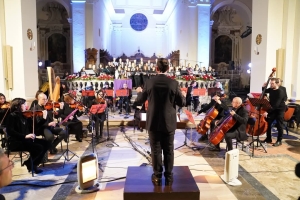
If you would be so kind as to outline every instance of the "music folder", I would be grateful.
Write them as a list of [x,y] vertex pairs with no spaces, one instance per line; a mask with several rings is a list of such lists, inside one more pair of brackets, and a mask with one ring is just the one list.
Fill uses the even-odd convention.
[[95,96],[95,91],[91,90],[82,90],[82,96]]
[[205,96],[206,90],[206,89],[199,88],[197,89],[193,89],[193,96]]
[[121,95],[121,97],[124,96],[128,96],[129,95],[129,91],[126,89],[118,89],[120,90],[116,90],[116,96],[120,97]]
[[104,104],[98,104],[96,105],[92,105],[90,109],[90,113],[94,114],[99,113],[103,113],[105,108],[108,106]]
[[113,97],[114,95],[114,91],[111,89],[106,89],[105,92],[106,96],[109,97]]

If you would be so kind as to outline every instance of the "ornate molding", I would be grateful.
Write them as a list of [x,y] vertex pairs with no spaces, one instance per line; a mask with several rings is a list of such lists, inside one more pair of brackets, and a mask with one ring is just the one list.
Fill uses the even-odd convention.
[[46,6],[43,6],[42,11],[47,13],[48,17],[48,19],[46,20],[39,19],[38,22],[38,24],[67,24],[68,22],[68,15],[67,11],[65,7],[58,3],[53,1],[54,2],[49,2],[44,5]]

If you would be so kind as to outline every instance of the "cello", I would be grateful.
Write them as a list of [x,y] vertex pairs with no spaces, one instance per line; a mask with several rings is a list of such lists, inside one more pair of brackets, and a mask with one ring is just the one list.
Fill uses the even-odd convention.
[[[210,135],[210,136],[209,140],[211,144],[216,145],[220,143],[224,138],[227,131],[229,130],[236,124],[237,120],[233,118],[233,117],[230,113],[222,119],[218,124],[216,128],[214,129]],[[235,109],[235,112],[243,106],[243,104],[241,105]]]
[[[210,127],[211,122],[218,116],[219,112],[215,107],[217,103],[217,101],[207,112],[205,118],[202,120],[200,122],[197,126],[196,129],[199,134],[204,135],[205,135],[208,130]],[[219,97],[218,101],[219,100],[220,100],[227,97],[226,96],[225,94],[223,98]],[[214,99],[216,97],[215,95]]]
[[[264,134],[267,130],[268,126],[268,124],[264,117],[262,117],[264,113],[268,111],[264,109],[262,107],[260,111],[258,110],[260,109],[252,105],[248,99],[245,103],[246,103],[246,109],[247,109],[249,113],[249,117],[255,117],[255,122],[254,126],[247,124],[246,128],[246,132],[250,134],[251,131],[251,135],[256,136]],[[269,76],[266,86],[261,94],[259,99],[263,99],[264,98],[265,90],[267,87],[271,78],[273,77],[275,72],[276,72],[276,68],[274,68],[273,67],[272,72]],[[252,126],[253,128],[253,129],[251,128]],[[260,115],[261,117],[259,117]]]

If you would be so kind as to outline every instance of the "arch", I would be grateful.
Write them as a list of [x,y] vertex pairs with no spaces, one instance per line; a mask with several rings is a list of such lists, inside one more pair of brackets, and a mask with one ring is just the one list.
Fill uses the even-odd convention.
[[68,14],[69,19],[71,15],[70,10],[70,4],[67,3],[63,0],[37,0],[37,4],[41,4],[45,5],[46,3],[55,1],[61,4],[66,10]]
[[58,61],[62,63],[66,63],[67,61],[67,39],[63,34],[59,33],[53,33],[47,38],[48,48],[47,47],[48,53],[48,59],[52,61],[50,62],[54,62]]
[[236,9],[239,10],[241,9],[245,11],[245,14],[241,12],[237,13],[244,19],[246,24],[249,23],[248,25],[252,25],[252,13],[250,9],[243,3],[238,1],[234,1],[234,2],[231,0],[227,0],[223,1],[214,6],[211,11],[211,19],[216,11],[220,8],[224,6],[229,5],[234,8],[238,8]]

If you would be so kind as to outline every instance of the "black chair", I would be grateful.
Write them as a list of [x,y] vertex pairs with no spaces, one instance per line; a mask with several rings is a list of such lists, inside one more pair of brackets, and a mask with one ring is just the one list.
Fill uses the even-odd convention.
[[[21,164],[22,167],[23,165],[23,154],[26,154],[24,155],[30,158],[31,169],[33,169],[33,162],[32,157],[28,151],[24,150],[15,150],[17,151],[10,149],[10,140],[8,135],[7,134],[6,129],[3,129],[3,131],[5,135],[6,141],[7,141],[6,148],[6,149],[7,154],[8,158],[11,152],[15,152],[19,153],[13,156],[12,160],[15,158],[20,158]],[[33,171],[35,170],[32,170],[31,173],[32,173],[32,177],[34,177],[34,173]],[[19,155],[19,157],[16,156]],[[43,164],[44,166],[44,163]]]

